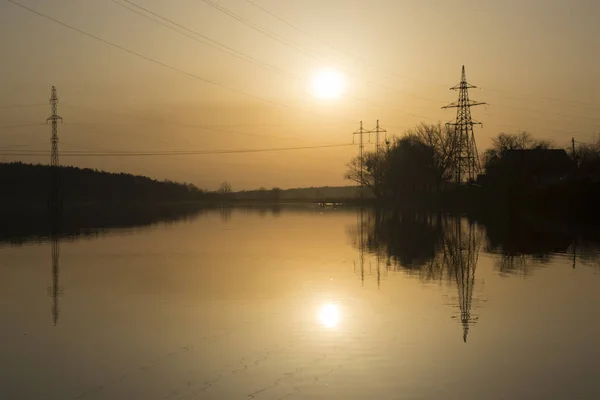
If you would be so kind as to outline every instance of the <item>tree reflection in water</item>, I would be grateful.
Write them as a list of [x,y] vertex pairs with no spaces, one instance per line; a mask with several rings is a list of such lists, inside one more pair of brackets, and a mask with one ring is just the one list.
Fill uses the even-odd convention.
[[[381,271],[402,271],[429,281],[442,281],[455,285],[458,293],[459,319],[463,328],[463,339],[466,343],[470,325],[478,319],[471,314],[476,270],[479,252],[482,244],[482,232],[475,223],[464,218],[438,215],[394,212],[358,210],[357,228],[349,231],[355,237],[354,243],[359,250],[359,264],[361,278],[364,282],[365,264],[365,251],[375,256],[377,267],[376,273],[379,286],[381,279]],[[385,265],[381,265],[384,259]]]

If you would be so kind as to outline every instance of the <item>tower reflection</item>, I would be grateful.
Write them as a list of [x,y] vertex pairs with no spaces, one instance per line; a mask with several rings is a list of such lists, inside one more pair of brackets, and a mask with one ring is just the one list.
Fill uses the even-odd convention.
[[473,291],[475,283],[475,275],[481,243],[481,235],[471,221],[464,222],[457,218],[451,222],[455,225],[455,229],[448,229],[444,239],[444,260],[456,284],[458,291],[458,300],[460,311],[460,319],[463,329],[463,340],[466,344],[470,326],[474,320],[471,314],[473,295]]
[[365,279],[365,250],[372,255],[377,265],[376,277],[378,288],[382,281],[381,268],[381,259],[387,260],[384,271],[393,270],[415,276],[427,281],[439,281],[454,285],[457,289],[463,342],[467,341],[470,327],[478,318],[472,314],[476,268],[483,237],[478,226],[464,218],[458,217],[446,217],[439,215],[377,211],[366,212],[359,209],[356,229],[349,229],[358,236],[353,240],[359,251],[360,277],[363,284]]
[[52,285],[48,290],[52,300],[51,313],[54,326],[57,325],[60,315],[59,296],[62,294],[63,290],[60,284],[60,269],[59,265],[60,255],[60,237],[61,217],[61,213],[59,209],[50,209],[50,231],[51,253],[52,277]]

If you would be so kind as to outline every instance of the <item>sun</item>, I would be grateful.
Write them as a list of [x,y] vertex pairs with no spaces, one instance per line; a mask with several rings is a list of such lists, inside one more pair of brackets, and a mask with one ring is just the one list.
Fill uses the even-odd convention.
[[340,319],[340,313],[339,309],[336,305],[332,304],[324,304],[319,311],[318,316],[321,323],[323,325],[330,328],[335,327],[339,323]]
[[334,99],[338,98],[342,95],[345,88],[345,83],[344,76],[339,71],[332,69],[328,69],[326,70],[321,70],[314,75],[311,86],[312,92],[315,97],[323,99]]

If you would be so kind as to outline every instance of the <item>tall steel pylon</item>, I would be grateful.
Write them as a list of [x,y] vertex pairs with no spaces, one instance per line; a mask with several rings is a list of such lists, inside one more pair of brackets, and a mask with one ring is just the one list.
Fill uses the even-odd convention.
[[456,146],[455,151],[456,156],[455,161],[455,172],[456,180],[459,184],[464,181],[475,181],[480,172],[480,163],[473,130],[473,125],[482,124],[472,120],[470,107],[480,105],[488,103],[474,101],[469,99],[468,90],[477,86],[469,84],[466,79],[465,68],[463,64],[461,79],[460,83],[449,90],[459,90],[459,97],[458,102],[442,107],[443,109],[450,108],[457,108],[457,112],[456,121],[446,124],[454,127],[455,141]]
[[60,182],[59,155],[58,150],[58,121],[62,122],[62,118],[57,114],[58,99],[56,87],[52,86],[50,100],[51,114],[46,121],[51,123],[51,157],[50,164],[51,174],[50,189],[48,201],[48,207],[50,223],[51,250],[52,268],[52,284],[48,291],[53,300],[52,305],[52,316],[54,325],[58,324],[59,314],[59,296],[62,292],[59,282],[60,228],[62,209],[62,200]]
[[52,212],[60,212],[62,208],[62,202],[60,186],[59,165],[58,142],[58,122],[64,120],[57,113],[58,99],[56,87],[52,85],[50,101],[51,109],[51,115],[47,118],[46,123],[51,122],[52,131],[51,134],[51,158],[50,162],[51,168],[51,173],[50,192],[48,202],[49,210]]

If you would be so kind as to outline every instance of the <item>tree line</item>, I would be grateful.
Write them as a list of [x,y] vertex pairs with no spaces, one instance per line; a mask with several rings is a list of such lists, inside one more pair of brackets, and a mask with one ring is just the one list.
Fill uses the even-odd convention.
[[[168,180],[160,181],[146,177],[123,173],[112,173],[91,169],[66,166],[61,166],[59,170],[60,181],[60,189],[64,202],[84,203],[89,202],[143,202],[188,201],[207,200],[217,198],[218,194],[203,190],[190,183],[179,183]],[[12,163],[0,163],[0,202],[19,203],[45,202],[48,197],[50,186],[51,167],[47,165],[37,165],[16,162]]]
[[[362,157],[357,156],[348,163],[345,178],[367,189],[378,199],[398,200],[408,198],[422,197],[428,195],[435,196],[456,189],[457,163],[459,148],[459,140],[453,128],[445,125],[423,123],[407,131],[400,137],[393,138],[379,151],[366,152]],[[476,181],[467,182],[470,186],[481,187],[514,195],[551,183],[556,184],[560,181],[586,180],[590,182],[600,181],[600,141],[587,145],[579,145],[571,152],[556,148],[551,141],[535,139],[525,131],[513,134],[501,133],[492,139],[492,147],[483,152],[479,159],[480,165],[480,175]]]

